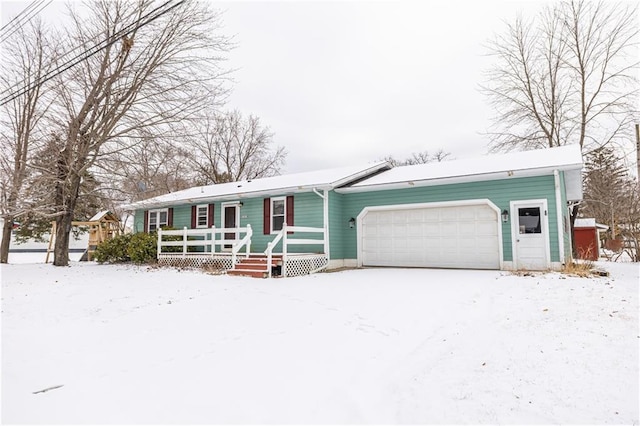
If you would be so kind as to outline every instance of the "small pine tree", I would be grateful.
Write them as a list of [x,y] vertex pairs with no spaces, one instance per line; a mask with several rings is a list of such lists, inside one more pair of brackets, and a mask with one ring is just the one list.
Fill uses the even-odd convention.
[[585,161],[584,191],[582,212],[584,217],[595,217],[596,221],[609,225],[613,238],[616,234],[615,226],[618,222],[618,207],[623,204],[628,195],[625,190],[625,184],[628,179],[626,168],[622,164],[621,159],[612,148],[604,146],[587,153]]

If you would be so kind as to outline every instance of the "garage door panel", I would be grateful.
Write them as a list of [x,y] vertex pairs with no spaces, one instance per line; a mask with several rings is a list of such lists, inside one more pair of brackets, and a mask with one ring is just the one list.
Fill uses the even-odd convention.
[[439,207],[424,207],[413,209],[370,211],[362,218],[362,264],[367,266],[432,267],[499,269],[499,220],[498,213],[486,204]]
[[461,222],[459,223],[458,224],[458,233],[459,233],[470,235],[474,235],[476,232],[477,225],[473,222],[470,223],[466,222]]
[[476,220],[484,220],[490,222],[494,222],[496,219],[497,213],[493,210],[492,209],[487,207],[487,208],[480,209],[476,209],[475,212]]
[[483,221],[481,222],[476,222],[476,226],[475,224],[476,230],[476,235],[487,235],[485,236],[493,235],[497,236],[498,232],[497,231],[495,220],[494,222],[487,222]]

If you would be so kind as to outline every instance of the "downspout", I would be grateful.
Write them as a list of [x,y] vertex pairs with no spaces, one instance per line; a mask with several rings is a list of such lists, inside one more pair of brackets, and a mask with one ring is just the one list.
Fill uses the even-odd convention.
[[558,239],[559,247],[560,263],[565,266],[565,246],[564,241],[565,235],[563,223],[563,212],[565,207],[561,205],[562,201],[561,197],[559,173],[557,169],[553,172],[554,176],[555,196],[557,219]]
[[319,192],[316,188],[313,188],[313,192],[321,198],[323,199],[323,217],[324,239],[324,251],[328,261],[330,258],[329,231],[329,208],[328,203],[329,197],[328,192],[325,188],[323,191],[324,195]]

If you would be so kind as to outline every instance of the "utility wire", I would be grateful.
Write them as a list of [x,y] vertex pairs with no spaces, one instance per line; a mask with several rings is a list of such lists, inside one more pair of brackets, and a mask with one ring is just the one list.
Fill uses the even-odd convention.
[[14,21],[21,19],[20,17],[24,14],[30,9],[37,3],[44,1],[42,0],[36,0],[32,2],[27,6],[27,7],[20,12],[12,19],[6,24],[0,28],[0,33],[4,31],[11,26],[14,25]]
[[[43,4],[46,0],[36,0],[21,12],[10,22],[0,30],[0,43],[4,42],[16,32],[19,30],[52,2],[52,0],[48,0],[46,4]],[[33,7],[32,10],[25,14],[25,13],[29,8]]]
[[183,4],[186,0],[182,0],[164,10],[159,11],[175,0],[169,0],[152,11],[142,17],[135,23],[129,25],[113,34],[110,38],[104,40],[64,63],[60,65],[40,78],[30,85],[18,90],[11,92],[6,96],[0,100],[0,106],[4,105],[36,87],[48,81],[85,60],[115,43],[122,37],[150,23],[179,6]]

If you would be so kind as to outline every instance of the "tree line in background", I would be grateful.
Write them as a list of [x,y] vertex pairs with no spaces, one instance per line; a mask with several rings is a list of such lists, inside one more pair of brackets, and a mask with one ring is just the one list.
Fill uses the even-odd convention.
[[612,251],[627,252],[633,261],[640,261],[640,186],[635,178],[630,175],[621,158],[613,148],[605,146],[590,151],[585,157],[585,166],[584,192],[581,211],[585,217],[594,217],[598,223],[606,224],[609,228],[605,234],[606,238],[606,247]]
[[639,42],[638,5],[633,3],[573,0],[566,0],[545,5],[538,15],[528,20],[519,17],[512,23],[507,23],[505,32],[498,35],[487,44],[495,64],[488,70],[482,90],[496,113],[489,134],[491,141],[490,148],[495,151],[523,150],[577,144],[581,147],[586,166],[584,176],[584,201],[573,206],[571,227],[578,216],[595,217],[599,222],[611,226],[609,238],[624,238],[636,247],[634,256],[637,261],[640,215],[640,205],[638,201],[638,183],[626,173],[634,157],[640,158],[640,140],[637,147],[633,137],[634,123],[638,123],[638,48]]
[[81,4],[69,3],[68,9],[69,24],[62,28],[47,28],[41,21],[34,19],[19,27],[3,41],[2,84],[2,116],[0,139],[0,205],[4,226],[0,252],[0,263],[6,263],[13,223],[19,222],[23,237],[38,236],[51,229],[51,221],[56,223],[54,265],[68,265],[69,237],[73,220],[86,220],[102,209],[116,210],[117,205],[193,186],[268,176],[278,173],[286,157],[285,149],[274,146],[272,133],[255,116],[222,110],[227,89],[229,71],[223,67],[225,55],[232,47],[231,39],[221,34],[220,14],[205,2],[168,0],[164,2],[151,1],[97,0]]

